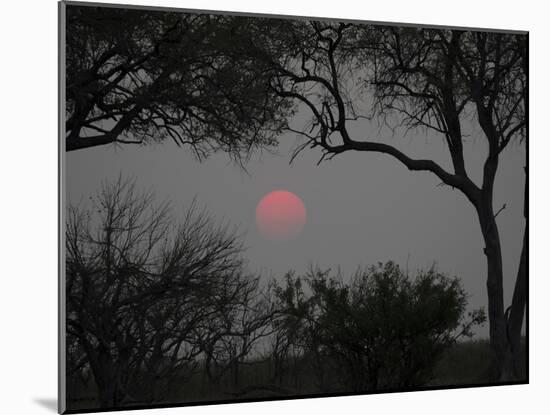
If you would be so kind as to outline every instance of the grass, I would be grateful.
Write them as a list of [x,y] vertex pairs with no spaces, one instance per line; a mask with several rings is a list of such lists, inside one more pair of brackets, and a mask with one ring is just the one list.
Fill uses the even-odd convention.
[[[489,340],[485,339],[473,340],[457,343],[446,351],[443,354],[436,366],[434,372],[434,379],[430,382],[428,386],[456,386],[461,385],[490,383],[492,378],[490,365],[491,359],[491,354]],[[522,341],[523,352],[526,357],[525,348],[525,337]],[[526,360],[521,373],[526,374]]]
[[456,344],[442,354],[443,355],[437,364],[434,371],[434,379],[428,386],[461,385],[470,384],[487,383],[490,378],[490,361],[491,357],[489,340],[474,340]]
[[[271,365],[267,362],[248,362],[239,368],[239,383],[237,388],[230,372],[216,384],[209,382],[204,370],[199,370],[185,383],[175,388],[172,394],[160,403],[183,403],[238,399],[260,399],[305,394],[342,393],[348,392],[337,385],[337,380],[330,374],[330,370],[326,367],[327,389],[321,388],[313,370],[304,362],[297,358],[294,362],[290,362],[285,376],[281,383],[274,379]],[[491,383],[490,368],[491,354],[489,340],[472,340],[456,344],[444,352],[434,368],[432,381],[427,384],[417,386],[440,387],[448,387]],[[85,384],[78,382],[69,382],[69,410],[82,410],[98,408],[96,387],[92,378]],[[135,404],[148,404],[136,401]]]

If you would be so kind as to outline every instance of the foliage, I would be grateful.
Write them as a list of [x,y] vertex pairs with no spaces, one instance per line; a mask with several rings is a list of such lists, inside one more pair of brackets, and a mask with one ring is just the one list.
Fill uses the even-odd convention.
[[[107,144],[146,143],[169,140],[191,148],[199,160],[215,151],[225,151],[238,160],[257,149],[273,146],[282,131],[293,131],[305,139],[296,152],[310,148],[321,149],[321,161],[351,151],[385,154],[414,171],[430,171],[448,186],[461,191],[476,209],[485,244],[491,348],[501,380],[513,379],[514,364],[520,360],[520,336],[526,302],[527,252],[525,241],[511,307],[504,309],[502,254],[492,195],[501,154],[513,141],[526,142],[527,47],[524,35],[440,29],[391,27],[316,21],[301,21],[72,6],[67,8],[67,151]],[[359,271],[349,285],[319,269],[299,278],[288,273],[285,285],[271,293],[246,274],[237,236],[192,206],[179,227],[174,227],[168,205],[153,206],[152,194],[139,195],[131,183],[106,185],[89,210],[71,207],[67,226],[68,364],[70,372],[92,371],[105,406],[143,392],[143,386],[155,381],[161,390],[190,376],[200,357],[210,382],[217,382],[230,372],[239,385],[239,369],[263,339],[271,341],[275,377],[281,382],[292,361],[296,369],[306,361],[315,371],[321,390],[325,391],[334,375],[353,390],[419,385],[429,381],[436,356],[485,318],[480,310],[464,318],[466,297],[457,280],[429,269],[411,280],[392,262]],[[362,136],[355,123],[375,116],[410,128],[423,127],[437,132],[448,148],[451,163],[448,167],[429,159],[416,159],[375,137]],[[463,152],[463,120],[475,119],[488,149],[480,184],[471,180]],[[308,125],[293,127],[288,122],[299,108],[311,115]]]
[[186,13],[154,12],[138,10],[81,6],[70,6],[67,12],[67,151],[113,143],[144,143],[169,139],[180,145],[189,146],[197,157],[202,158],[219,149],[238,159],[256,148],[273,145],[275,137],[286,124],[290,108],[269,90],[269,79],[265,67],[242,53],[240,39],[242,32],[247,30],[246,20],[225,16]]
[[[430,380],[434,366],[440,354],[462,336],[470,336],[472,326],[485,322],[485,313],[481,310],[470,312],[465,322],[466,295],[458,279],[448,277],[432,269],[419,272],[414,280],[409,279],[396,264],[389,262],[358,271],[348,285],[327,271],[313,270],[304,277],[296,277],[288,273],[285,286],[279,286],[276,293],[284,312],[278,324],[285,334],[287,341],[299,347],[302,354],[317,357],[317,361],[334,361],[340,369],[338,374],[348,390],[358,391],[406,387],[422,385]],[[304,287],[304,281],[310,294]]]
[[[309,124],[287,128],[303,138],[293,156],[306,149],[320,149],[320,162],[348,152],[361,152],[387,155],[412,171],[425,171],[433,174],[445,185],[460,191],[475,208],[483,237],[487,262],[488,310],[494,364],[498,379],[507,380],[517,378],[520,360],[520,340],[527,295],[527,251],[525,242],[520,259],[512,303],[508,310],[504,303],[502,251],[493,199],[500,154],[513,142],[526,142],[527,68],[527,37],[523,34],[491,33],[457,30],[395,27],[316,21],[289,21],[283,31],[270,33],[269,41],[256,37],[250,42],[259,49],[250,53],[272,67],[271,87],[275,93],[311,115]],[[413,158],[393,144],[379,138],[366,136],[356,122],[367,122],[375,117],[386,122],[391,127],[421,128],[435,131],[445,144],[451,163],[448,167],[433,159]],[[481,184],[474,181],[464,154],[464,122],[473,120],[479,129],[473,128],[489,149],[483,163]],[[281,22],[266,23],[277,27]]]
[[[241,242],[236,233],[223,224],[218,224],[193,202],[179,224],[168,203],[157,203],[152,192],[138,192],[133,181],[120,178],[115,183],[106,183],[87,205],[70,206],[66,230],[67,348],[67,373],[72,384],[89,385],[92,378],[101,408],[111,408],[136,402],[164,402],[177,396],[188,383],[195,389],[198,373],[204,374],[203,385],[238,396],[254,393],[288,394],[292,391],[365,391],[423,385],[430,380],[435,361],[458,337],[470,335],[470,328],[486,318],[481,310],[473,313],[464,321],[466,296],[456,278],[449,278],[433,269],[418,274],[412,281],[392,262],[357,271],[349,284],[316,269],[302,278],[287,273],[284,285],[274,283],[262,288],[258,279],[246,273]],[[255,382],[251,382],[249,366],[263,366]]]
[[261,293],[258,289],[258,281],[244,271],[241,243],[237,235],[225,225],[218,225],[207,213],[199,211],[196,204],[191,205],[178,225],[167,203],[155,203],[152,193],[138,193],[133,182],[120,178],[117,182],[105,184],[88,208],[70,206],[66,234],[67,255],[66,264],[68,374],[90,370],[96,382],[103,407],[112,407],[136,396],[149,401],[161,399],[177,383],[183,383],[190,376],[207,344],[213,347],[224,340],[245,338],[247,342],[243,349],[247,352],[252,348],[265,319],[261,305]]

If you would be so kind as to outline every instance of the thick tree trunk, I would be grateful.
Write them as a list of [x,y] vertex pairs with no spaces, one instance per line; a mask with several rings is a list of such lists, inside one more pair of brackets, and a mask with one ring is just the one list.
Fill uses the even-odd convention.
[[116,394],[117,396],[116,388],[113,382],[106,379],[101,379],[103,380],[97,382],[100,405],[101,408],[113,408],[117,406],[117,401]]
[[521,331],[523,323],[527,297],[527,230],[525,228],[523,244],[514,292],[507,323],[508,327],[508,338],[511,350],[513,363],[513,372],[515,380],[524,377],[525,360],[525,356],[522,351],[521,342]]
[[491,197],[483,194],[477,208],[479,220],[485,244],[484,252],[487,260],[487,277],[488,311],[490,334],[490,343],[493,354],[493,374],[495,380],[506,381],[512,380],[514,375],[511,348],[508,340],[507,331],[507,323],[504,310],[503,289],[503,278],[502,255],[498,229],[493,211]]
[[528,231],[527,222],[528,208],[527,175],[526,176],[524,195],[524,217],[526,221],[524,231],[523,244],[513,296],[510,312],[508,316],[508,336],[511,349],[514,368],[514,374],[516,378],[520,378],[524,376],[524,368],[526,363],[524,354],[521,347],[521,333],[527,300],[528,272],[527,256],[528,244]]
[[117,402],[117,395],[121,395],[117,391],[118,383],[115,374],[115,366],[110,357],[108,349],[104,344],[97,347],[92,346],[84,335],[79,339],[88,359],[91,371],[98,391],[98,398],[101,408],[112,408],[116,406]]
[[98,351],[96,354],[96,358],[89,362],[92,370],[98,391],[98,396],[101,408],[114,408],[118,406],[123,397],[123,393],[120,389],[120,384],[118,379],[116,366],[106,351]]

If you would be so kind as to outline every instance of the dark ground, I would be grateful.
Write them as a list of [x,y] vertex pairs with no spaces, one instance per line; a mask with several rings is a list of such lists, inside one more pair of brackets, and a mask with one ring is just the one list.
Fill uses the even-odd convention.
[[[274,380],[271,364],[265,361],[243,363],[240,368],[239,386],[235,387],[234,379],[230,370],[216,385],[209,381],[203,370],[199,370],[180,388],[176,389],[170,398],[152,404],[177,404],[238,399],[263,399],[290,396],[350,392],[339,386],[337,381],[332,382],[329,390],[321,389],[312,370],[298,359],[289,363],[282,379]],[[416,385],[420,387],[449,387],[491,383],[489,370],[490,352],[488,340],[473,340],[458,343],[443,353],[434,370],[432,380],[424,385]],[[82,410],[98,408],[99,404],[96,398],[96,389],[92,377],[85,383],[80,380],[74,380],[69,387],[69,396],[73,398],[68,403],[68,410]],[[150,402],[128,402],[125,406],[151,404]],[[326,374],[330,380],[329,368]]]

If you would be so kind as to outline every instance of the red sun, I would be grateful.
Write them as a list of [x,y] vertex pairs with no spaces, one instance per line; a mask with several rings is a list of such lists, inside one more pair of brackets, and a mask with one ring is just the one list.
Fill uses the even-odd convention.
[[256,220],[258,228],[262,235],[269,239],[276,240],[286,240],[296,238],[302,231],[306,222],[306,210],[304,204],[300,198],[293,193],[285,190],[277,190],[269,193],[261,199],[256,208]]

